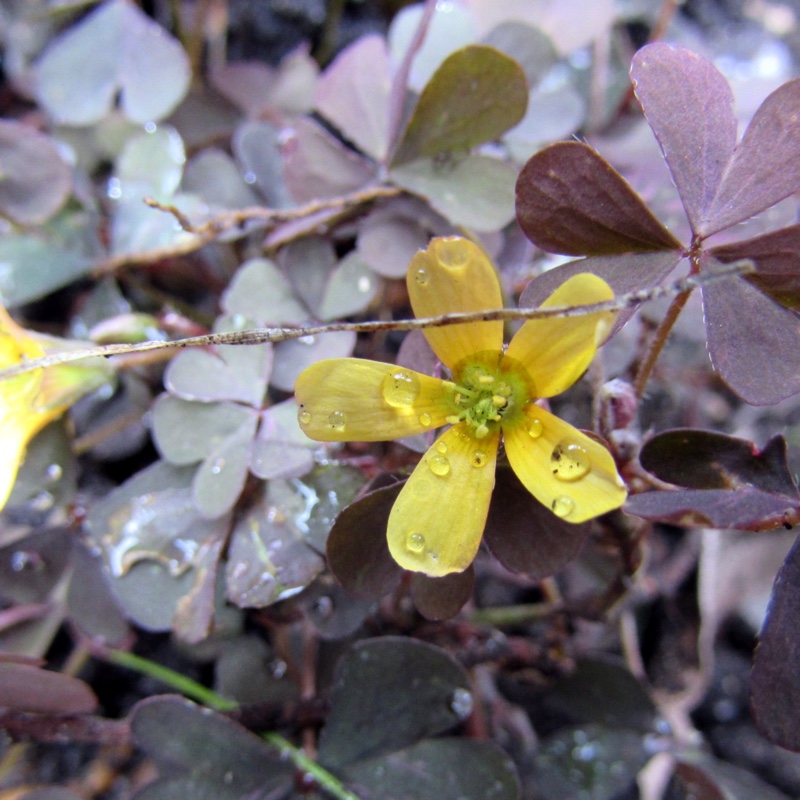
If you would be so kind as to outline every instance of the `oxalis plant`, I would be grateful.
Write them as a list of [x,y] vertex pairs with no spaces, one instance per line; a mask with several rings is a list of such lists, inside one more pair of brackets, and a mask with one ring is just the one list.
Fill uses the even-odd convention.
[[[797,524],[800,497],[781,434],[757,445],[712,429],[665,429],[645,416],[676,330],[700,296],[716,390],[751,406],[773,405],[800,394],[796,224],[749,235],[752,220],[800,190],[800,79],[767,96],[739,140],[731,88],[712,63],[682,47],[654,42],[635,53],[630,72],[633,91],[663,155],[687,220],[667,226],[596,148],[530,133],[532,112],[565,54],[527,19],[493,22],[462,8],[465,44],[419,75],[413,59],[436,41],[436,3],[419,8],[403,47],[376,34],[357,39],[321,71],[301,47],[276,66],[216,63],[204,90],[188,94],[192,55],[132,3],[108,0],[60,31],[35,59],[35,99],[48,120],[49,134],[10,120],[0,123],[0,209],[7,220],[0,291],[17,320],[0,307],[0,501],[5,508],[0,536],[0,781],[14,782],[26,741],[135,745],[157,765],[158,777],[131,792],[149,800],[183,797],[489,798],[621,796],[655,755],[670,752],[668,797],[773,795],[698,749],[674,703],[648,686],[635,615],[655,559],[677,573],[694,552],[660,553],[678,528],[768,537]],[[784,749],[799,750],[796,612],[800,601],[800,552],[795,544],[778,573],[751,674],[751,708],[761,732]],[[590,656],[604,647],[590,629],[619,622],[621,661]],[[74,65],[99,38],[109,57],[83,72]],[[72,321],[54,336],[45,297]],[[78,130],[97,125],[96,144],[78,148]],[[70,631],[70,657],[53,645],[58,629]],[[132,686],[124,702],[102,687],[114,682]],[[699,661],[709,658],[707,634],[697,636]],[[52,786],[44,796],[75,797]]]

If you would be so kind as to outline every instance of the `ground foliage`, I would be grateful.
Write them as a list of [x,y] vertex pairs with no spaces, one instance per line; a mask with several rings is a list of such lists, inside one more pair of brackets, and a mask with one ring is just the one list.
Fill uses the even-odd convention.
[[420,331],[360,335],[347,330],[264,344],[119,356],[107,382],[32,441],[0,525],[0,788],[31,800],[196,797],[520,798],[783,798],[800,796],[798,632],[800,556],[792,530],[800,514],[800,326],[798,322],[800,130],[797,17],[784,3],[639,3],[464,0],[399,8],[393,3],[249,3],[19,2],[0,8],[4,79],[0,128],[0,298],[26,328],[97,343],[136,342],[253,328],[410,317],[404,279],[410,258],[435,235],[474,237],[496,263],[508,306],[536,307],[574,273],[593,272],[621,294],[644,292],[686,273],[704,280],[722,265],[745,261],[752,271],[650,304],[629,304],[584,380],[553,404],[560,415],[608,444],[631,494],[623,510],[572,526],[538,503],[500,462],[481,553],[469,569],[437,579],[399,569],[385,542],[386,521],[404,481],[432,440],[421,434],[398,443],[322,445],[301,433],[292,392],[299,373],[321,359],[359,355],[438,376],[441,369]]

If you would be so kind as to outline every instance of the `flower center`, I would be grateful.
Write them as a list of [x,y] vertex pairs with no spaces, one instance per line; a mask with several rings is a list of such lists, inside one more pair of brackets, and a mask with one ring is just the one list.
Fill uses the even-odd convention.
[[511,424],[522,417],[522,408],[535,398],[532,381],[521,363],[497,351],[489,351],[473,355],[459,363],[453,371],[452,398],[455,413],[446,418],[450,424],[465,422],[472,436],[478,439],[484,438],[496,430],[500,424]]

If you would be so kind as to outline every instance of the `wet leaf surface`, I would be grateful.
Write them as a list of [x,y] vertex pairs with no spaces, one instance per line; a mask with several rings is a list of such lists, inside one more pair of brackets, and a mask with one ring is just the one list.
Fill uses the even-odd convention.
[[318,553],[309,547],[297,518],[306,512],[307,505],[302,496],[293,493],[285,481],[272,481],[267,487],[265,497],[250,509],[238,522],[232,532],[226,569],[227,598],[240,607],[262,607],[292,596],[307,586],[323,569],[325,563]]
[[570,800],[577,796],[585,796],[597,800],[612,800],[635,790],[636,774],[649,761],[650,755],[639,732],[622,729],[606,729],[600,726],[587,726],[571,730],[567,729],[543,740],[536,777],[539,790],[547,797],[553,800]]
[[514,800],[519,797],[519,788],[515,772],[507,756],[498,748],[487,743],[463,739],[442,738],[434,740],[427,740],[385,757],[361,761],[346,768],[346,774],[364,800],[439,800],[452,797],[467,800]]
[[545,251],[570,255],[611,255],[623,253],[681,249],[681,245],[653,215],[618,172],[590,147],[579,142],[566,142],[549,146],[529,159],[520,174],[516,186],[516,203],[518,223],[528,238]]
[[321,763],[333,769],[342,769],[359,761],[400,750],[451,728],[461,721],[453,706],[454,693],[468,691],[468,684],[464,670],[441,650],[426,644],[397,637],[385,636],[379,639],[365,640],[354,645],[338,664],[331,697],[331,710],[319,740],[319,758]]
[[[130,723],[136,743],[159,764],[160,779],[136,793],[137,800],[162,800],[191,797],[200,799],[237,800],[249,796],[268,796],[290,781],[293,769],[290,763],[282,760],[277,752],[235,722],[182,698],[165,696],[145,700],[136,705],[130,716]],[[182,732],[181,736],[174,736],[176,730]]]

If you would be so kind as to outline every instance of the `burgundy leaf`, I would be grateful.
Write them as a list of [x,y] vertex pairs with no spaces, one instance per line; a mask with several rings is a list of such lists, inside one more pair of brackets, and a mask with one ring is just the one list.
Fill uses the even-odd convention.
[[558,518],[528,492],[511,469],[499,469],[492,497],[484,537],[485,542],[495,557],[510,571],[527,575],[534,579],[547,577],[559,571],[576,556],[583,544],[590,529],[590,524],[570,524]]
[[786,443],[782,436],[774,436],[760,452],[750,441],[715,432],[687,429],[675,429],[653,436],[643,447],[639,457],[642,466],[663,481],[692,489],[726,489],[735,490],[748,487],[786,496],[789,502],[800,502],[800,496],[787,463]]
[[685,208],[693,231],[698,231],[715,196],[736,144],[737,122],[733,110],[733,94],[726,79],[710,62],[682,47],[660,42],[644,46],[634,57],[631,73],[636,95],[664,154]]
[[353,142],[367,154],[378,160],[382,160],[386,154],[388,146],[389,100],[391,85],[391,65],[385,39],[378,35],[369,35],[359,39],[340,54],[319,78],[315,99],[316,109],[338,128],[346,138]]
[[[590,257],[566,263],[543,273],[530,282],[520,296],[520,307],[537,307],[566,280],[576,274],[587,272],[601,277],[611,286],[616,296],[653,287],[661,283],[673,270],[682,258],[682,254],[673,250],[650,253],[632,253],[623,255]],[[632,307],[619,312],[613,331],[619,330],[635,313],[637,307]]]
[[733,279],[713,283],[704,287],[703,294],[709,354],[714,368],[735,393],[752,405],[769,405],[800,392],[800,319],[796,314],[773,301],[745,280]]
[[714,201],[708,211],[707,218],[698,232],[706,236],[729,227],[761,212],[800,189],[800,78],[783,85],[769,95],[754,116],[726,171]]
[[800,752],[800,727],[797,723],[797,710],[800,705],[800,671],[797,667],[800,662],[800,540],[797,540],[788,555],[775,580],[769,609],[760,637],[751,677],[751,704],[756,725],[768,739],[782,747]]
[[440,620],[453,618],[471,597],[475,578],[473,568],[471,564],[466,571],[458,573],[452,573],[443,577],[433,578],[420,573],[414,573],[412,578],[411,591],[415,606],[424,617],[431,620]]
[[650,520],[664,522],[675,525],[725,528],[757,531],[774,529],[793,524],[797,520],[800,500],[765,492],[754,488],[745,487],[735,490],[718,489],[700,490],[654,491],[630,497],[625,506],[625,512]]
[[327,542],[327,555],[329,566],[338,580],[347,591],[359,597],[377,600],[393,589],[399,581],[402,570],[391,557],[386,538],[386,531],[390,512],[404,482],[395,482],[367,492],[344,509],[337,517],[330,531]]
[[625,253],[682,249],[681,245],[653,215],[621,175],[593,149],[579,142],[562,142],[543,149],[528,161],[519,175],[516,186],[516,202],[518,222],[526,236],[543,250],[570,255],[611,255]]
[[710,249],[709,254],[720,262],[729,263],[744,259],[752,259],[756,269],[756,274],[747,275],[745,279],[777,302],[796,310],[800,309],[800,225],[792,225],[785,228],[767,233],[751,239]]
[[90,687],[82,681],[68,675],[45,670],[31,665],[7,662],[2,662],[0,666],[0,706],[26,712],[73,714],[89,713],[96,708],[97,699]]

